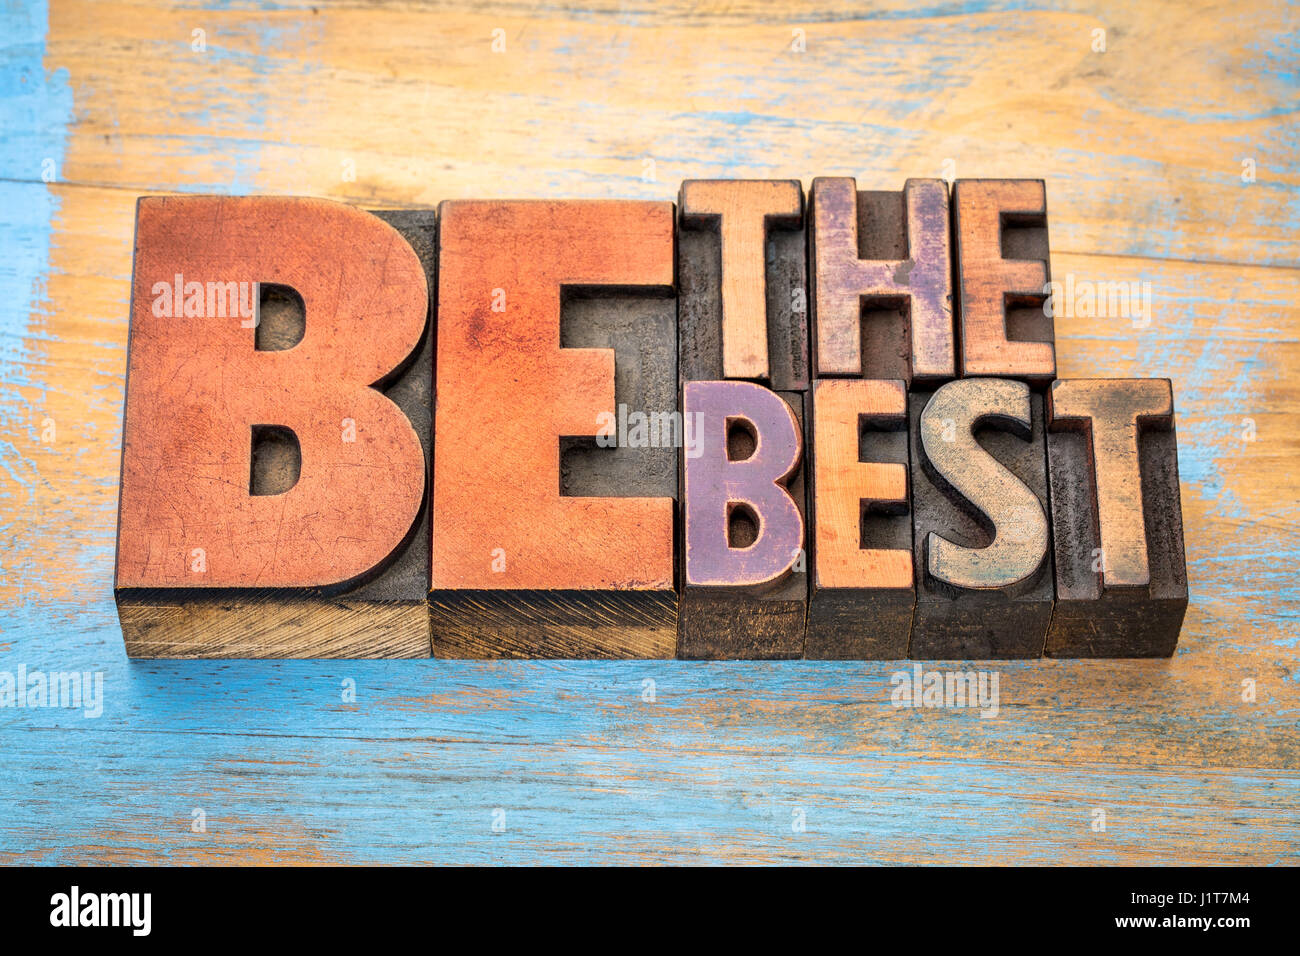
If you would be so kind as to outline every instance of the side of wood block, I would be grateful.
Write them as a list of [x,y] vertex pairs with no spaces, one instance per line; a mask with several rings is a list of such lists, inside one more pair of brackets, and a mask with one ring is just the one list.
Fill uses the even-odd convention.
[[291,592],[185,595],[147,591],[121,596],[117,606],[128,655],[133,658],[247,658],[251,659],[326,658],[426,658],[430,656],[429,617],[426,601],[383,601],[356,598],[351,595],[325,597]]
[[513,590],[509,591],[455,590],[432,592],[429,597],[429,612],[434,635],[433,656],[448,659],[579,659],[673,658],[676,647],[678,603],[674,593],[660,590]]

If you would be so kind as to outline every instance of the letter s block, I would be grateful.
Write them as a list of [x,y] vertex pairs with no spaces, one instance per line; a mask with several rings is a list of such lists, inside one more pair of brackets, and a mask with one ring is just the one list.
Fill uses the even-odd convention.
[[[127,652],[134,657],[418,657],[431,653],[424,590],[430,556],[423,536],[415,533],[424,500],[432,382],[428,326],[436,223],[432,213],[392,214],[406,235],[374,215],[336,203],[295,198],[149,197],[138,204],[125,412],[115,591]],[[301,325],[282,304],[293,297],[302,303]],[[267,283],[283,294],[263,299]]]
[[1172,387],[1168,379],[1142,380],[1071,380],[1054,382],[1048,393],[1048,453],[1056,575],[1056,607],[1048,634],[1046,653],[1054,657],[1169,657],[1174,651],[1188,602]]
[[626,201],[516,202],[459,201],[442,203],[432,577],[430,600],[435,657],[673,657],[677,614],[673,552],[678,436],[673,204]]
[[690,659],[773,659],[803,657],[807,586],[804,550],[803,393],[778,394],[751,382],[686,382],[681,401],[689,439],[683,450],[682,590],[679,618],[678,657]]
[[947,383],[932,394],[914,393],[910,396],[917,599],[910,649],[912,659],[1000,659],[1041,657],[1053,606],[1053,580],[1048,517],[1043,398],[1025,383],[999,379],[962,379]]

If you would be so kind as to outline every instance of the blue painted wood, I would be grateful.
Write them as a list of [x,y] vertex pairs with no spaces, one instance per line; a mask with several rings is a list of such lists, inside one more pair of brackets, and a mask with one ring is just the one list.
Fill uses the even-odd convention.
[[[911,709],[892,706],[898,663],[478,662],[127,662],[122,655],[112,605],[102,601],[55,628],[34,620],[0,659],[0,669],[101,670],[105,681],[101,717],[70,709],[0,709],[1,853],[57,861],[601,862],[843,861],[1030,862],[1184,859],[1191,840],[1210,861],[1300,862],[1300,778],[1293,772],[1294,712],[1252,714],[1254,732],[1231,743],[1195,739],[1195,725],[1211,715],[1162,663],[1033,662],[999,665],[1001,712],[988,720],[972,709]],[[1095,687],[1101,669],[1126,705],[1067,690],[1075,680]],[[1136,763],[1126,753],[1132,741],[1165,737],[1169,743]],[[1236,827],[1251,833],[1248,852],[1226,838]],[[194,809],[205,812],[207,833],[190,833]],[[1107,831],[1089,829],[1097,807],[1107,811]]]

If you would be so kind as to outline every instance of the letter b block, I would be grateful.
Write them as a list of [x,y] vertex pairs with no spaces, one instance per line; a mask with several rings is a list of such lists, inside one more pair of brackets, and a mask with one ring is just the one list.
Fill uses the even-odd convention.
[[[394,216],[410,240],[376,216],[339,204],[309,198],[143,198],[138,205],[115,590],[127,652],[136,657],[409,657],[430,655],[429,628],[423,590],[430,552],[416,525],[422,514],[432,387],[428,321],[435,232],[433,214],[407,213]],[[271,327],[286,310],[261,307],[261,283],[290,288],[303,305],[301,328]]]
[[802,462],[802,394],[779,394],[748,382],[687,382],[683,387],[684,418],[690,438],[682,454],[684,499],[681,567],[683,578],[679,623],[679,658],[797,658],[802,656],[807,592],[804,553],[804,488]]

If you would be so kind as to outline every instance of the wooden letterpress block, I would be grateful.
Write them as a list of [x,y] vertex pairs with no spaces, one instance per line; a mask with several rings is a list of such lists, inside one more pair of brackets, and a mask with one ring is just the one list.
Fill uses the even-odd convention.
[[1020,379],[1040,389],[1055,377],[1054,322],[1044,309],[1050,277],[1050,261],[1044,181],[1038,180],[958,180],[954,187],[954,223],[957,246],[957,284],[962,376],[991,376]]
[[908,384],[937,385],[956,376],[947,185],[941,180],[908,179],[902,192],[857,191],[853,178],[816,178],[813,183],[810,201],[810,254],[812,286],[815,376],[860,376],[869,379],[901,379]]
[[681,454],[683,499],[680,567],[683,577],[678,624],[678,657],[692,659],[772,659],[802,657],[807,596],[806,562],[803,558],[805,501],[802,430],[804,393],[777,394],[750,382],[687,382],[683,387],[682,409],[688,437]]
[[808,350],[806,262],[802,185],[797,181],[736,180],[686,180],[681,187],[678,241],[678,315],[680,338],[680,373],[682,381],[741,379],[760,381],[779,391],[802,391],[808,388]]
[[441,206],[440,275],[433,506],[433,561],[430,602],[435,657],[671,657],[675,652],[677,601],[674,585],[673,534],[680,418],[676,410],[676,314],[673,300],[674,226],[671,202],[476,202],[447,202]]
[[413,657],[431,654],[426,597],[429,552],[422,521],[431,415],[432,355],[428,324],[436,239],[435,212],[370,213],[318,199],[170,197],[141,199],[138,208],[125,412],[115,594],[128,655],[135,657]]
[[908,429],[906,397],[902,381],[856,380],[819,380],[814,382],[812,416],[814,440],[810,509],[812,517],[812,578],[804,656],[813,659],[906,659],[914,604],[912,525],[908,489]]
[[917,598],[910,649],[913,659],[996,659],[1041,657],[1054,603],[1049,527],[1045,507],[1047,492],[1043,399],[1022,382],[992,379],[964,379],[950,382],[934,392],[910,395],[915,560],[917,568]]
[[1174,651],[1188,601],[1172,390],[1168,379],[1142,380],[1074,380],[1054,382],[1048,392],[1048,452],[1056,583],[1056,607],[1048,633],[1046,653],[1054,657],[1169,657]]

